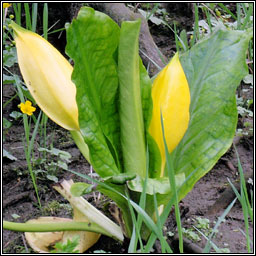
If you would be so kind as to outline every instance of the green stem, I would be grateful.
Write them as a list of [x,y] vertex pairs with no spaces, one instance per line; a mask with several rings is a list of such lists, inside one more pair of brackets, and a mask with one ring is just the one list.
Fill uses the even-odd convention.
[[98,233],[117,239],[119,238],[117,238],[107,232],[99,226],[97,224],[88,222],[77,222],[73,221],[67,222],[61,222],[51,223],[53,222],[45,223],[18,223],[6,221],[3,221],[3,228],[9,230],[23,232],[48,232],[69,231],[86,231]]
[[70,131],[70,133],[77,146],[82,154],[89,163],[90,163],[89,150],[89,149],[86,143],[85,143],[83,138],[80,132],[81,131]]
[[[31,152],[33,147],[34,141],[38,127],[39,122],[41,114],[39,116],[34,129],[31,141],[30,141],[29,137],[30,133],[30,126],[28,120],[28,118],[26,114],[23,114],[23,121],[25,134],[26,142],[26,146],[24,146],[24,149],[27,163],[28,167],[32,180],[33,184],[36,194],[39,206],[41,209],[41,204],[37,186],[36,182],[36,178],[32,168],[31,159]],[[18,79],[19,78],[15,75],[14,77],[15,81],[18,91],[18,95],[20,99],[21,102],[25,102],[25,99],[21,88]]]
[[4,105],[3,103],[3,108],[4,108],[13,100],[18,96],[18,93],[17,93],[6,102],[5,103]]

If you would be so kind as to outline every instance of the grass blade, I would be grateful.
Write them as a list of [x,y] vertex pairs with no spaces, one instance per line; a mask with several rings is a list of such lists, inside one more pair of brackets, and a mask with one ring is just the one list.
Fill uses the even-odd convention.
[[192,4],[194,5],[194,12],[195,18],[194,29],[193,36],[191,44],[191,48],[195,43],[197,38],[198,41],[199,39],[199,22],[198,7],[196,3]]
[[[248,214],[250,206],[248,208],[248,205],[246,203],[244,194],[242,186],[241,187],[241,196],[238,191],[235,187],[228,178],[228,181],[233,190],[237,197],[240,202],[240,203],[242,207],[244,218],[245,228],[246,232],[246,236],[248,252],[249,252],[251,251],[250,246],[249,227]],[[240,178],[241,180],[241,177]]]
[[[41,111],[40,113],[37,120],[35,127],[32,134],[32,137],[29,143],[28,148],[25,147],[25,154],[28,167],[29,171],[32,181],[36,194],[39,206],[39,208],[41,208],[41,204],[39,194],[37,185],[36,181],[36,177],[33,171],[31,157],[31,153],[34,146],[34,140],[36,136],[38,129],[41,116]],[[26,118],[24,122],[27,122],[27,118]]]
[[[130,212],[132,217],[133,225],[133,234],[135,229],[135,236],[134,241],[136,242],[137,238],[139,240],[141,249],[142,250],[141,252],[143,253],[143,245],[142,240],[140,235],[140,231],[138,225],[138,221],[137,223],[136,218],[132,205],[131,206],[128,190],[126,186],[126,196],[128,199],[128,204]],[[132,248],[132,246],[130,247],[129,245],[130,252],[135,253],[136,251],[137,243],[135,243]]]
[[176,51],[180,51],[178,42],[177,33],[176,23],[174,21],[174,31],[175,37]]
[[38,9],[38,3],[33,3],[32,6],[32,31],[35,32],[36,32],[37,19]]
[[36,123],[32,134],[28,149],[28,154],[31,155],[32,150],[33,152],[35,138],[37,133],[41,117],[42,113],[42,111],[40,111],[39,115],[38,115]]
[[210,31],[211,34],[212,32],[212,30],[211,17],[209,13],[209,10],[205,8],[203,9],[206,16],[207,21]]
[[25,14],[26,22],[26,29],[31,30],[32,30],[31,17],[30,12],[29,5],[28,3],[24,3]]
[[250,206],[250,204],[248,196],[246,184],[244,176],[243,170],[238,153],[236,147],[234,146],[236,153],[238,161],[238,167],[240,176],[241,192],[244,192],[242,193],[244,194],[240,193],[242,194],[240,195],[244,195],[245,199],[245,202],[248,207],[250,217],[253,222],[253,212]]
[[156,10],[157,11],[159,4],[160,3],[155,3],[154,6],[149,14],[146,18],[147,22],[154,13],[155,15]]
[[[57,29],[53,31],[49,32],[48,33],[48,35],[52,34],[63,31],[66,29],[64,28],[59,28],[61,29]],[[50,27],[48,30],[49,31]]]
[[217,4],[221,7],[219,8],[223,8],[221,9],[223,10],[227,13],[231,15],[233,19],[234,18],[236,21],[237,19],[237,17],[226,7],[223,3],[219,3]]
[[160,241],[162,253],[173,253],[173,252],[166,241],[164,237],[162,232],[163,224],[160,219],[158,211],[156,194],[155,193],[153,194],[154,198],[154,203],[155,211],[157,222],[157,228],[158,226],[160,236],[158,238]]
[[244,218],[246,235],[247,247],[248,253],[251,253],[250,241],[249,230],[249,215],[250,217],[253,222],[253,212],[249,202],[246,184],[244,176],[243,171],[238,153],[236,148],[234,144],[234,146],[238,161],[238,167],[240,175],[240,194],[241,192],[240,202],[242,206]]
[[13,3],[13,7],[15,15],[16,23],[19,25],[21,25],[21,3]]
[[[40,113],[38,118],[33,132],[31,141],[29,140],[30,128],[28,122],[28,118],[26,114],[23,114],[23,121],[25,133],[26,141],[26,147],[24,144],[25,155],[27,164],[32,181],[37,197],[39,208],[41,208],[41,204],[37,186],[36,182],[36,178],[32,168],[31,157],[31,151],[33,147],[34,143],[34,141],[38,128],[40,120],[41,114],[42,113]],[[24,96],[21,89],[19,84],[19,80],[17,76],[14,76],[15,82],[18,90],[18,94],[21,102],[25,102]]]
[[172,189],[174,194],[174,198],[175,214],[177,223],[179,238],[179,247],[180,253],[183,253],[183,242],[182,229],[180,215],[179,207],[178,202],[178,195],[175,182],[175,173],[173,165],[173,160],[172,156],[168,153],[168,149],[167,144],[165,138],[164,127],[162,113],[161,116],[161,121],[163,136],[164,143],[165,149],[167,167],[169,180],[170,182],[170,186]]
[[[143,55],[151,61],[151,63],[155,65],[159,70],[159,72],[162,68],[151,58],[144,52],[141,50],[139,50]],[[162,60],[161,58],[162,62],[164,62],[163,58]]]
[[249,8],[246,13],[246,16],[243,21],[243,24],[241,28],[243,31],[249,23],[250,22],[250,18],[253,14],[253,5],[251,4],[249,4]]
[[[149,155],[148,148],[147,146],[146,159],[146,174],[145,181],[144,183],[142,192],[140,196],[139,206],[144,210],[145,210],[146,204],[146,190],[148,179],[148,175],[149,159]],[[143,219],[142,215],[138,215],[138,231],[140,232],[142,224]],[[137,235],[134,242],[134,252],[135,252],[137,245],[139,237]],[[144,252],[144,247],[143,250]]]
[[46,3],[44,3],[43,16],[43,35],[46,40],[48,39],[48,4]]
[[221,250],[216,246],[214,242],[213,242],[203,233],[197,228],[194,226],[192,227],[199,232],[207,241],[207,245],[209,243],[217,253],[221,253]]
[[237,30],[240,30],[241,28],[241,10],[240,3],[238,3],[236,4],[237,8]]
[[[243,230],[239,228],[240,232],[244,235],[245,239],[247,237]],[[253,246],[253,242],[249,237],[249,239],[251,246]]]
[[237,199],[236,197],[231,203],[225,210],[222,215],[218,218],[218,220],[215,225],[212,231],[212,232],[207,240],[208,240],[206,245],[203,251],[205,253],[209,253],[211,248],[212,243],[211,241],[213,237],[216,233],[217,229],[221,223],[225,218],[226,216],[229,212],[235,203]]
[[128,253],[136,253],[137,244],[136,239],[137,238],[136,233],[135,225],[133,225],[132,235],[130,241],[128,249]]
[[[179,48],[178,44],[178,40],[179,40],[184,50],[185,51],[186,51],[188,47],[187,48],[184,42],[181,38],[177,33],[176,29],[176,25],[174,22],[174,29],[172,29],[172,28],[167,22],[163,21],[164,24],[173,32],[175,36],[176,47],[177,49],[177,45]],[[163,63],[165,64],[164,61]],[[177,50],[178,52],[178,49]]]

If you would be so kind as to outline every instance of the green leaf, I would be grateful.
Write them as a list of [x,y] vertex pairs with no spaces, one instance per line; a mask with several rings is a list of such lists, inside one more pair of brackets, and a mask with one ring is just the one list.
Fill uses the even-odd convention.
[[76,197],[78,197],[88,193],[92,192],[93,185],[91,184],[86,183],[82,182],[77,182],[73,184],[72,185],[70,190],[72,194]]
[[66,151],[61,150],[56,148],[52,148],[50,149],[39,147],[38,150],[40,152],[47,152],[51,154],[52,155],[60,157],[60,159],[67,161],[65,162],[70,162],[70,158],[72,157],[70,153]]
[[[152,195],[155,193],[164,194],[166,194],[171,193],[170,186],[169,178],[167,177],[163,177],[159,178],[148,178],[147,182],[146,193]],[[136,178],[128,182],[128,185],[129,189],[139,192],[142,192],[143,190],[143,186],[145,182],[146,181],[138,176]],[[175,179],[176,187],[180,187],[183,183],[185,180],[185,175],[184,173],[180,173],[176,175],[175,174]]]
[[119,90],[120,114],[121,144],[123,153],[124,169],[125,173],[134,173],[140,175],[141,177],[145,177],[146,169],[146,155],[145,138],[143,117],[142,108],[140,83],[139,60],[139,48],[138,43],[140,28],[140,20],[132,21],[123,22],[121,26],[120,38],[118,56],[118,74],[120,86]]
[[132,173],[132,174],[121,173],[121,174],[116,175],[112,177],[109,179],[107,180],[110,182],[114,184],[121,185],[127,184],[125,183],[128,181],[133,180],[136,176],[137,175]]
[[188,45],[187,34],[185,29],[183,29],[180,34],[179,42],[180,41],[182,48],[183,46],[183,51],[185,51],[189,48]]
[[243,81],[244,83],[253,85],[253,75],[251,74],[247,74],[243,79]]
[[10,68],[11,67],[16,63],[17,63],[17,56],[16,49],[17,48],[13,47],[8,50],[4,50],[3,53],[3,62],[4,66],[6,66]]
[[3,74],[3,84],[12,84],[16,81],[15,80],[13,76],[9,76],[5,74]]
[[67,40],[66,53],[75,61],[72,79],[77,88],[77,101],[79,113],[79,123],[82,135],[89,148],[91,165],[92,164],[95,171],[102,177],[108,177],[119,173],[121,168],[120,159],[120,137],[119,120],[117,100],[118,84],[117,68],[115,58],[119,40],[119,26],[105,14],[95,11],[92,8],[82,7],[77,17],[67,29]]
[[174,167],[177,173],[185,173],[186,177],[186,181],[181,190],[179,197],[182,198],[192,189],[196,182],[212,168],[220,157],[228,150],[232,143],[236,128],[237,120],[237,114],[235,94],[237,86],[247,73],[246,59],[245,55],[251,35],[250,33],[241,31],[231,31],[219,29],[206,39],[191,48],[191,50],[183,54],[180,59],[190,86],[191,101],[190,110],[190,121],[188,129],[182,140],[174,152]]
[[20,215],[13,213],[15,214],[11,214],[12,218],[17,219],[21,217],[22,216],[18,216]]
[[4,149],[3,150],[3,157],[5,157],[12,161],[16,161],[18,159],[15,157],[7,151]]
[[79,250],[75,250],[75,249],[79,243],[80,237],[79,235],[75,235],[72,240],[68,239],[66,243],[57,242],[54,246],[55,250],[51,250],[50,253],[79,253]]
[[16,111],[12,111],[9,116],[13,118],[15,120],[16,120],[22,117],[24,115],[20,112]]
[[49,175],[46,176],[47,178],[48,179],[55,182],[56,184],[58,182],[58,178],[56,176],[52,175],[47,174]]
[[8,120],[5,118],[3,118],[3,128],[5,129],[9,129],[12,125],[12,123]]

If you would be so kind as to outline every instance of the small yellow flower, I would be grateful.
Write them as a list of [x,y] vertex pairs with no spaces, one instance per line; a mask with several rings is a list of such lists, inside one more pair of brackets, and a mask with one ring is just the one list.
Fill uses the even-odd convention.
[[3,8],[7,8],[11,6],[11,4],[9,3],[3,3]]
[[36,109],[37,108],[33,107],[31,102],[27,100],[25,103],[21,103],[17,106],[21,109],[22,113],[29,115],[30,117]]

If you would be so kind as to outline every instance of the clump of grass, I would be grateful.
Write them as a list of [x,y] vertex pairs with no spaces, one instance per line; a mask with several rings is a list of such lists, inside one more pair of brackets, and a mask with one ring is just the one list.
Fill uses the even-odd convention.
[[235,146],[234,144],[234,146],[238,162],[238,167],[240,178],[240,194],[238,191],[235,186],[231,183],[229,179],[228,180],[228,181],[237,197],[242,207],[244,218],[245,228],[245,232],[246,242],[248,253],[252,252],[251,246],[252,242],[250,238],[249,231],[249,217],[253,223],[253,197],[253,193],[251,193],[251,202],[250,204],[249,196],[247,190],[246,181],[245,181],[243,169],[240,160],[239,155]]

